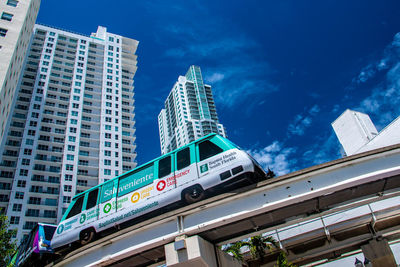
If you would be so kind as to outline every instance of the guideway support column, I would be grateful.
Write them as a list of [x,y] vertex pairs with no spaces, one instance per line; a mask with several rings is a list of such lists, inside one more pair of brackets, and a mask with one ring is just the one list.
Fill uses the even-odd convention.
[[179,267],[183,266],[200,267],[239,267],[243,266],[240,263],[224,252],[223,252],[207,241],[198,236],[193,236],[189,237],[183,236],[176,238],[174,243],[168,244],[164,246],[166,258],[166,263],[168,267]]
[[361,246],[362,251],[365,257],[372,262],[372,266],[396,267],[397,265],[394,256],[390,247],[387,240],[386,239],[378,240],[373,239],[366,244]]

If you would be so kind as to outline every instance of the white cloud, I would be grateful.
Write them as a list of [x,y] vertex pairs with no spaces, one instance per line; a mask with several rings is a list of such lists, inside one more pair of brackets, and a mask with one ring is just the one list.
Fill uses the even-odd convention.
[[356,109],[366,113],[377,119],[376,123],[378,128],[382,128],[389,123],[395,118],[400,115],[400,40],[400,33],[397,33],[394,37],[393,42],[386,48],[384,57],[375,64],[377,72],[378,71],[388,70],[385,75],[386,80],[382,82],[373,89],[370,95],[362,100]]
[[212,73],[212,74],[205,77],[204,80],[208,83],[216,83],[222,81],[224,79],[225,75],[221,73],[215,72],[217,73]]
[[280,176],[292,172],[292,167],[297,161],[289,157],[295,152],[295,148],[282,148],[282,144],[278,141],[274,141],[273,143],[261,149],[254,149],[248,151],[261,165],[266,171],[269,167],[277,176]]
[[358,76],[356,80],[357,83],[364,83],[370,79],[371,78],[375,76],[376,72],[376,70],[377,66],[375,65],[369,64],[369,65],[363,68]]
[[305,130],[311,126],[313,119],[313,117],[319,113],[320,109],[318,105],[314,105],[314,106],[309,109],[309,110],[304,113],[306,114],[300,114],[296,115],[293,121],[293,122],[288,125],[288,129],[289,135],[296,135],[301,136],[305,134]]
[[[251,59],[245,59],[244,54],[223,64],[218,64],[216,67],[204,69],[205,79],[212,86],[215,100],[218,106],[223,107],[231,108],[235,106],[240,107],[245,112],[254,107],[254,106],[248,104],[244,105],[243,102],[257,95],[258,99],[262,99],[265,95],[278,90],[278,87],[269,81],[269,77],[273,72],[270,68],[268,63]],[[247,62],[249,64],[243,64],[237,61]]]
[[335,134],[331,131],[328,135],[323,135],[319,136],[314,140],[314,144],[305,151],[302,158],[303,162],[306,166],[310,166],[330,161],[336,159],[340,157],[340,151],[341,147],[339,142]]

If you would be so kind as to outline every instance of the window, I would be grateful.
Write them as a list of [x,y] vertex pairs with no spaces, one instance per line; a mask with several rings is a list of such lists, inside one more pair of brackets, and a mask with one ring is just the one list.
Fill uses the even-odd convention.
[[73,171],[73,165],[71,164],[66,164],[66,170],[69,171]]
[[90,192],[89,191],[87,203],[86,206],[86,210],[90,209],[96,206],[98,197],[98,189],[94,190]]
[[23,158],[21,164],[24,165],[29,165],[30,163],[30,159],[27,159]]
[[13,204],[13,209],[11,210],[18,212],[20,212],[22,209],[22,204]]
[[71,197],[69,196],[63,196],[63,203],[70,203],[71,201]]
[[64,192],[72,192],[72,186],[70,185],[64,185]]
[[105,156],[111,156],[111,151],[107,150],[105,150],[104,153]]
[[39,217],[39,212],[41,212],[37,209],[28,209],[26,213],[26,216],[35,217]]
[[10,220],[10,224],[19,224],[20,217],[16,216],[11,216]]
[[66,181],[72,181],[73,177],[71,174],[65,174],[64,179]]
[[22,187],[23,189],[26,185],[26,181],[22,180],[18,180],[17,183],[17,187]]
[[190,149],[188,148],[186,148],[178,152],[177,153],[177,170],[180,170],[190,165]]
[[109,169],[104,169],[104,175],[111,175],[111,170]]
[[15,199],[23,199],[24,197],[24,192],[16,192],[15,195]]
[[104,160],[104,165],[109,166],[111,165],[111,160],[105,159]]
[[204,160],[220,153],[224,151],[219,147],[210,141],[208,140],[206,140],[198,145],[199,149],[200,161]]
[[76,201],[66,217],[66,219],[70,218],[80,213],[81,212],[84,198],[84,196],[80,196]]
[[71,142],[75,142],[76,141],[76,137],[72,136],[69,136],[69,141]]
[[165,176],[171,173],[171,155],[160,160],[159,163],[158,173],[159,173],[158,177],[160,178]]
[[11,21],[13,17],[13,15],[9,13],[3,12],[1,18],[3,20]]
[[41,201],[41,198],[37,197],[30,197],[29,200],[28,204],[40,205]]
[[17,7],[18,3],[18,1],[16,0],[8,0],[7,3],[7,5],[14,7]]
[[74,155],[68,154],[67,155],[67,160],[74,160]]
[[20,176],[28,176],[28,170],[24,169],[21,169],[20,172]]

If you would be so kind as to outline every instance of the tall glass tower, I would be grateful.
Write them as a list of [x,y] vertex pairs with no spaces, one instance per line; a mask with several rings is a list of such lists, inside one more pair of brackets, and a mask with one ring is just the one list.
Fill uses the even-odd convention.
[[201,137],[210,133],[217,133],[226,138],[226,132],[224,127],[219,122],[213,97],[210,85],[204,84],[201,73],[200,67],[196,66],[191,66],[185,76],[179,76],[178,80],[173,87],[165,102],[165,108],[161,110],[158,119],[159,130],[161,149],[162,154],[167,153],[177,148],[187,144]]
[[5,143],[0,152],[0,208],[9,218],[12,229],[18,229],[17,238],[21,239],[37,222],[52,223],[59,221],[74,195],[136,167],[134,96],[133,79],[137,69],[137,59],[136,52],[138,41],[107,32],[106,28],[99,26],[97,32],[87,36],[36,24],[16,94],[17,98],[10,117],[5,137]]

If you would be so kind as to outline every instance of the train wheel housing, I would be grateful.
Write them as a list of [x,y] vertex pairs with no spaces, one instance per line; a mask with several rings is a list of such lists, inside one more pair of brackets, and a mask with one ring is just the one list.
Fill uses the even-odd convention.
[[205,198],[205,192],[201,186],[200,185],[196,185],[186,189],[182,192],[182,198],[186,204],[191,204],[201,200]]
[[91,242],[95,239],[96,233],[94,229],[93,228],[89,228],[82,231],[81,230],[79,242],[81,245],[85,245]]

